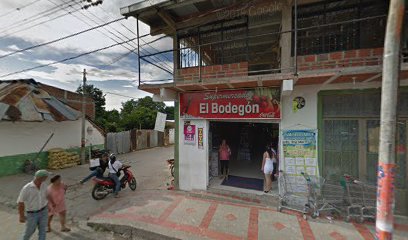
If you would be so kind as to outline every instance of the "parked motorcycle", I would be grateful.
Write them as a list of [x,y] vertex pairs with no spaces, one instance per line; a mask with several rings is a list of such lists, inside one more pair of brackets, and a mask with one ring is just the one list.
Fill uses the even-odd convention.
[[[111,193],[113,193],[115,184],[112,179],[108,178],[94,178],[95,185],[94,186],[92,192],[92,197],[96,200],[101,200]],[[121,185],[121,189],[122,189],[126,188],[126,184],[128,184],[129,188],[134,191],[135,191],[137,187],[137,183],[135,178],[133,174],[130,170],[130,166],[124,166],[123,168],[119,170],[119,173],[123,172],[124,176],[120,179]]]

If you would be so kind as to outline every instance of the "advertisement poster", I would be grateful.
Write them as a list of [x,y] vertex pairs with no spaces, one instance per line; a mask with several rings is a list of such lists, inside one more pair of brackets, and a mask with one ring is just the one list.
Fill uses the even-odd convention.
[[160,132],[164,132],[165,130],[165,126],[167,115],[163,113],[159,112],[157,112],[156,120],[155,125],[154,131],[155,130]]
[[204,145],[203,140],[204,142],[203,130],[205,129],[201,128],[198,128],[198,148],[200,149],[204,149]]
[[283,170],[289,177],[289,182],[291,183],[294,190],[299,193],[305,193],[307,190],[305,180],[301,173],[306,173],[310,175],[318,175],[317,145],[317,130],[284,130],[282,134],[283,156]]
[[189,145],[195,145],[195,141],[196,127],[195,125],[185,125],[184,128],[184,144]]
[[235,90],[198,92],[189,92],[180,94],[180,110],[181,118],[188,119],[223,119],[227,118],[232,119],[281,119],[280,106],[280,88],[256,88],[254,89]]

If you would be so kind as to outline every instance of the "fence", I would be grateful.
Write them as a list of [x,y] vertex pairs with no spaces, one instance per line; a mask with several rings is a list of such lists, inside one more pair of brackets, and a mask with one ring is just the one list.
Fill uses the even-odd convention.
[[134,130],[107,134],[107,141],[106,148],[111,152],[120,154],[145,149],[156,147],[159,147],[174,143],[174,134],[168,134],[175,129],[166,129],[165,133],[152,130],[138,130],[134,129]]

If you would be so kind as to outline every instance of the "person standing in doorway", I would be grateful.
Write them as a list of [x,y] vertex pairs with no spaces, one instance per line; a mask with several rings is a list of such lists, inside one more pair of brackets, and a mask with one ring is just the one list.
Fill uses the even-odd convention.
[[272,157],[273,155],[272,148],[269,146],[267,146],[263,155],[262,167],[261,169],[264,174],[264,193],[268,193],[272,188],[272,175],[274,168]]
[[18,203],[19,219],[19,223],[25,223],[25,229],[22,238],[24,240],[29,240],[34,233],[38,227],[38,240],[46,240],[46,230],[48,218],[48,211],[47,206],[48,202],[47,197],[47,187],[45,183],[50,173],[45,170],[39,170],[35,173],[34,180],[25,185],[20,192],[17,202]]
[[[221,165],[221,178],[224,177],[228,180],[229,168],[229,162],[231,154],[231,150],[229,146],[227,144],[225,138],[224,140],[223,138],[222,143],[219,148],[219,157]],[[224,168],[225,170],[225,176],[224,174]]]

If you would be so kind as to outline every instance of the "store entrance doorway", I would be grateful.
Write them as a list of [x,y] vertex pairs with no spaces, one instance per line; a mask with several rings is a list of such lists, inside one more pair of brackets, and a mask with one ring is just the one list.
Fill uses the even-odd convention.
[[[264,176],[261,170],[263,155],[265,148],[268,144],[272,144],[276,150],[279,140],[279,123],[239,122],[215,121],[210,123],[209,144],[210,155],[209,164],[210,187],[234,187],[230,190],[245,190],[263,192],[263,182]],[[229,175],[227,181],[221,174],[221,162],[219,159],[219,149],[223,139],[224,139],[231,150],[231,156],[229,162]]]

